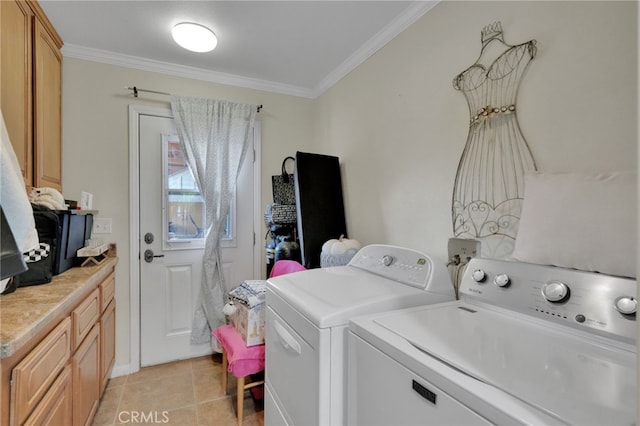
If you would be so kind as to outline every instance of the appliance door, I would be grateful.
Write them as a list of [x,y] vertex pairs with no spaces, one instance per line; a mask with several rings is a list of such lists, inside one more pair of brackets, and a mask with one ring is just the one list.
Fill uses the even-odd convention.
[[264,425],[269,426],[290,426],[291,424],[285,417],[280,409],[281,403],[277,401],[270,387],[267,383],[264,388],[265,391],[264,396]]
[[432,384],[417,375],[357,336],[349,333],[349,383],[348,400],[349,412],[348,425],[392,425],[396,424],[409,425],[487,425],[491,423],[481,416],[463,405]]
[[[328,378],[329,374],[320,374],[323,363],[328,361],[326,357],[322,357],[320,349],[327,346],[328,342],[322,343],[323,334],[302,316],[292,319],[292,312],[287,312],[280,316],[272,307],[268,305],[265,316],[266,338],[266,380],[270,394],[270,404],[278,404],[279,416],[271,412],[273,407],[265,405],[265,419],[278,418],[284,418],[288,424],[297,425],[314,425],[319,424],[319,412],[329,412],[329,406],[323,407],[324,402],[320,400],[320,393],[329,386]],[[298,332],[290,325],[295,323]],[[289,321],[285,321],[284,317],[288,317]]]
[[434,305],[414,310],[380,316],[374,322],[404,339],[415,347],[454,369],[491,385],[553,416],[560,421],[578,424],[630,424],[634,422],[636,401],[636,353],[610,346],[603,341],[598,343],[551,324],[533,322],[508,311],[491,310],[473,305],[458,305]]

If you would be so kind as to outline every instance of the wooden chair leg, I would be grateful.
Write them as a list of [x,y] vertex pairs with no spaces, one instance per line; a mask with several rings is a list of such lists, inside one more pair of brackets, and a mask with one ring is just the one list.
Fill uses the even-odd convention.
[[243,418],[243,405],[244,401],[245,381],[245,377],[238,377],[237,380],[237,414],[238,426],[242,426]]
[[222,354],[222,387],[224,395],[228,394],[227,393],[228,365],[228,361],[227,356],[225,351],[223,351]]

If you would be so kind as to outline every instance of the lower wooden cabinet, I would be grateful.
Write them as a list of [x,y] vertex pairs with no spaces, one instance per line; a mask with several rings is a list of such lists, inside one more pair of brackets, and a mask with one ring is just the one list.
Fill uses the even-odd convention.
[[1,425],[5,426],[7,421],[11,425],[90,425],[97,411],[100,399],[105,389],[115,361],[115,332],[116,320],[115,283],[115,272],[113,268],[110,273],[88,292],[48,333],[44,338],[39,338],[11,369],[10,385],[3,381],[2,393],[10,389],[9,415],[1,417]]
[[80,346],[72,358],[73,404],[73,425],[89,425],[97,410],[100,396],[100,391],[99,387],[101,378],[100,365],[100,326],[99,323],[93,327]]

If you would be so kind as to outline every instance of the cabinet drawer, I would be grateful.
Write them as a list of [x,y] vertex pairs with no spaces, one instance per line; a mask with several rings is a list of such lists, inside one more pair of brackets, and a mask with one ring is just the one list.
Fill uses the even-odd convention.
[[115,291],[115,274],[113,271],[100,285],[100,295],[101,307],[100,312],[104,312],[104,310],[108,307],[110,302],[114,299]]
[[40,401],[70,358],[71,350],[71,322],[69,318],[65,318],[59,325],[44,338],[42,342],[21,361],[12,371],[11,402],[11,424],[22,424]]
[[71,316],[72,323],[73,345],[74,350],[78,348],[78,347],[94,325],[98,320],[100,313],[99,290],[97,287],[81,304],[72,311]]
[[72,424],[72,394],[71,367],[67,366],[59,376],[32,414],[25,423],[25,426],[48,425],[68,425]]

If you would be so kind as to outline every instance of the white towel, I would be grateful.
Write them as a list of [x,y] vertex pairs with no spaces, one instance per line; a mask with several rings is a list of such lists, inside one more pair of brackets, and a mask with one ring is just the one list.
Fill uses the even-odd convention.
[[0,202],[18,247],[23,253],[39,247],[39,242],[32,209],[26,190],[24,182],[16,155],[11,144],[2,114],[0,110],[0,121],[1,125],[0,134],[1,143],[0,148]]
[[33,188],[29,196],[29,200],[32,204],[41,205],[49,208],[53,210],[66,210],[66,207],[64,198],[60,192],[53,188],[47,187],[40,188]]

